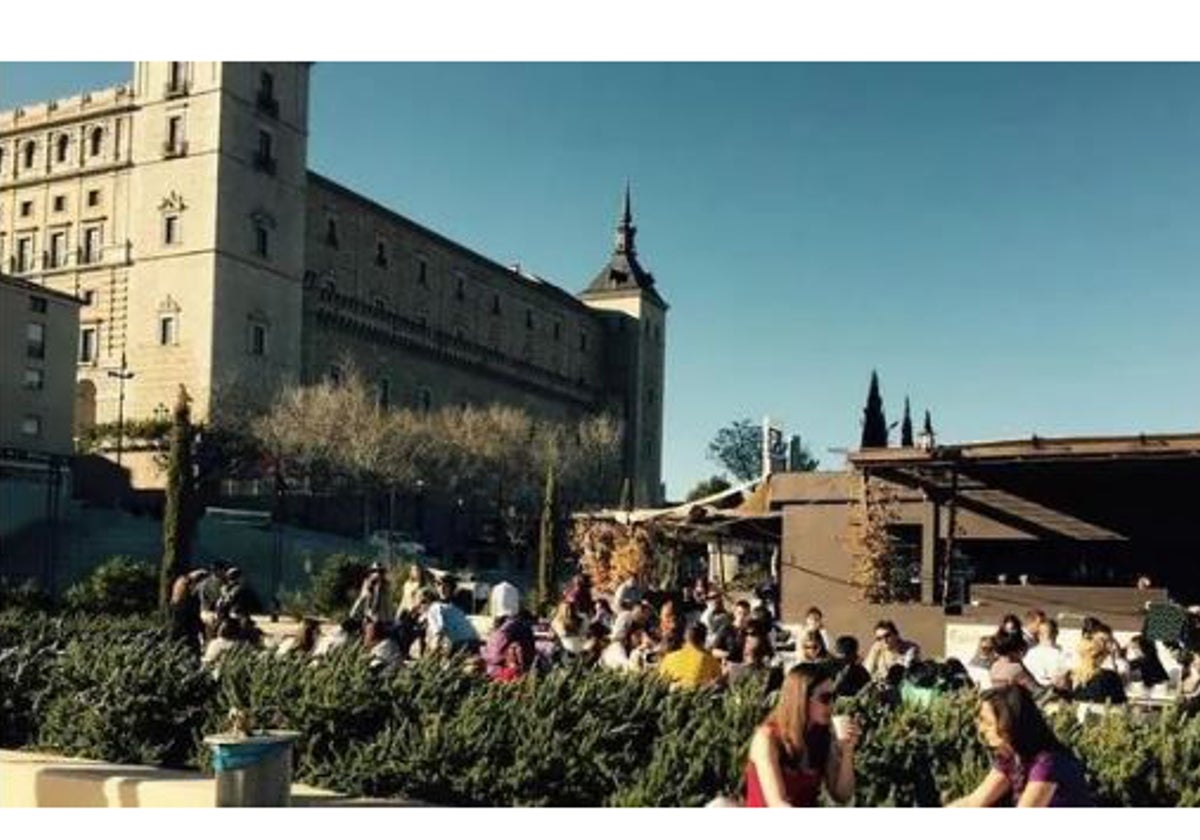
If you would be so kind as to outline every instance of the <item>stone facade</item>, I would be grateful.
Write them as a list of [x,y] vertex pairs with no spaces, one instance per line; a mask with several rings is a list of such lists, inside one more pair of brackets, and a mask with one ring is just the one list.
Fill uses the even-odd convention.
[[[118,380],[106,375],[127,358],[126,417],[146,418],[167,412],[180,382],[188,386],[197,418],[209,417],[229,394],[266,401],[281,383],[334,377],[347,360],[358,366],[392,407],[502,403],[560,419],[608,410],[626,424],[625,466],[640,505],[661,499],[661,412],[666,304],[643,282],[575,295],[517,269],[502,266],[307,169],[309,64],[290,63],[138,62],[129,85],[0,113],[0,267],[81,299],[77,413],[80,423],[116,420]],[[618,227],[618,244],[631,223],[626,217]]]

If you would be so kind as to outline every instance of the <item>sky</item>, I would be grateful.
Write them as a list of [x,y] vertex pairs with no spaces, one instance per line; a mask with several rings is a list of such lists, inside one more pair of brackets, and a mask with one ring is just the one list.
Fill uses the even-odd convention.
[[[309,166],[502,263],[513,263],[579,292],[607,261],[625,178],[631,179],[640,258],[669,304],[663,475],[673,499],[721,468],[705,456],[715,431],[737,418],[778,418],[830,470],[843,465],[841,450],[856,448],[870,373],[877,369],[889,422],[898,420],[907,395],[918,427],[926,407],[942,442],[1059,435],[1189,431],[1200,426],[1196,362],[1200,348],[1200,64],[552,64],[362,64],[326,62],[312,68]],[[0,109],[129,80],[130,64],[9,64],[0,64]]]

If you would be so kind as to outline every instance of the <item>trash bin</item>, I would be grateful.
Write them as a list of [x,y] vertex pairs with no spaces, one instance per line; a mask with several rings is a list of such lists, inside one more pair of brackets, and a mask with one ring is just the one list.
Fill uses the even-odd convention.
[[203,740],[213,751],[213,764],[216,775],[216,807],[287,807],[290,803],[290,791],[292,780],[292,744],[299,737],[299,732],[275,730],[247,736],[232,733],[209,736]]

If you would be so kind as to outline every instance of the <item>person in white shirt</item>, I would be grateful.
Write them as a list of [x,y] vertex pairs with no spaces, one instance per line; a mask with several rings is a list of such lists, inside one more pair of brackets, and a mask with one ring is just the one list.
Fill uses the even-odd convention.
[[1041,687],[1061,684],[1070,671],[1070,661],[1065,651],[1057,644],[1058,624],[1054,619],[1045,618],[1038,623],[1038,643],[1028,650],[1022,662]]
[[476,650],[480,637],[464,612],[455,605],[446,600],[436,600],[432,593],[426,592],[422,594],[420,610],[425,620],[427,650],[447,649],[451,652],[462,650]]

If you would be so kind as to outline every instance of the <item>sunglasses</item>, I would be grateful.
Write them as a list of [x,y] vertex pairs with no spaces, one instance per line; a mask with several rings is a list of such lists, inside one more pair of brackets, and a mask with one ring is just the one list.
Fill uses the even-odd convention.
[[814,702],[826,706],[831,705],[835,695],[833,691],[825,691],[813,695],[810,699]]

